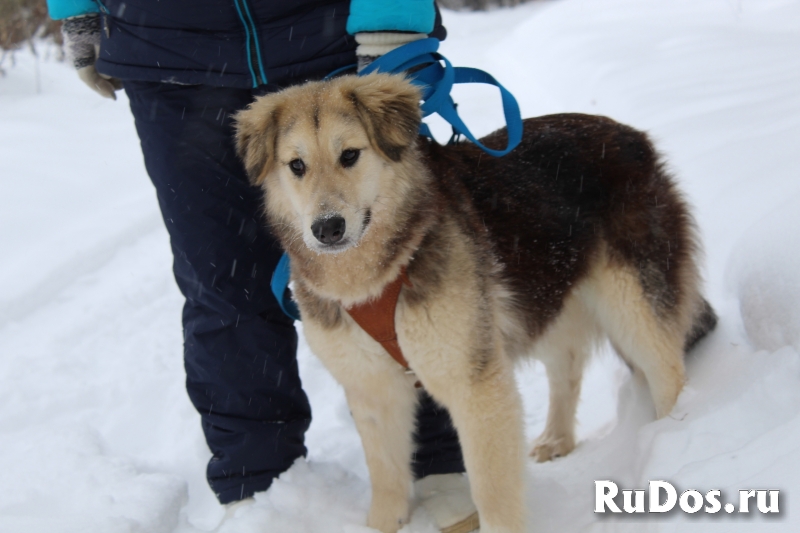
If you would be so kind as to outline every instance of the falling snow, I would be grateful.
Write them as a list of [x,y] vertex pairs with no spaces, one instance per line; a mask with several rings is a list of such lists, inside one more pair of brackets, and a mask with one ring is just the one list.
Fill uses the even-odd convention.
[[[666,479],[683,489],[735,491],[748,488],[781,490],[782,509],[796,508],[800,489],[800,336],[800,161],[796,154],[800,136],[800,4],[796,0],[556,0],[478,14],[444,12],[449,37],[441,49],[455,64],[487,69],[518,97],[525,116],[567,111],[604,114],[648,131],[666,156],[695,212],[706,250],[705,277],[708,297],[720,314],[720,326],[688,359],[689,381],[671,417],[655,422],[645,390],[605,348],[588,370],[578,415],[580,444],[572,455],[547,464],[528,464],[529,532],[792,532],[800,530],[800,515],[792,510],[777,518],[679,515],[632,520],[596,519],[592,500],[594,479],[611,479],[625,487],[645,488],[648,479]],[[116,102],[100,99],[43,45],[37,58],[23,50],[4,60],[0,82],[0,252],[0,530],[4,533],[201,533],[363,533],[370,487],[363,454],[341,391],[301,342],[299,361],[315,419],[308,435],[309,461],[299,461],[266,492],[227,520],[203,478],[209,452],[184,389],[180,323],[182,301],[173,282],[168,239],[146,174],[124,94]],[[459,111],[476,134],[486,134],[501,125],[500,101],[493,89],[456,88]],[[520,369],[518,379],[526,405],[526,432],[532,439],[545,425],[547,386],[542,367],[534,364]],[[429,518],[419,510],[403,533],[433,533]],[[450,137],[450,127],[437,122],[431,127],[440,139]]]

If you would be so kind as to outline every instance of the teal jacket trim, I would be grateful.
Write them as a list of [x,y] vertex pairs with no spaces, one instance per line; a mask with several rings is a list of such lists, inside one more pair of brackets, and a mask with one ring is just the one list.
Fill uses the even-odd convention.
[[59,20],[77,16],[100,12],[100,8],[96,1],[92,0],[47,0],[49,16],[54,20]]
[[421,33],[429,33],[433,31],[435,20],[435,13],[434,0],[351,0],[350,13],[347,23],[347,32],[352,35],[360,32],[393,31],[399,31]]

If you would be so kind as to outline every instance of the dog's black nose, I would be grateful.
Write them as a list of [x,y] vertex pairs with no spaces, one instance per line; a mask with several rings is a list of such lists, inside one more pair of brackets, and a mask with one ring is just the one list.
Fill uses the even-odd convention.
[[319,219],[312,224],[311,229],[313,234],[317,240],[324,244],[333,244],[341,240],[344,236],[346,223],[344,217],[338,216],[327,217],[323,219]]

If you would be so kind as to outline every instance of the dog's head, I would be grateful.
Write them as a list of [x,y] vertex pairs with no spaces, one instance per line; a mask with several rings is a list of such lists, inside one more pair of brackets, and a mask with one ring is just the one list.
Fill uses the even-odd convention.
[[235,117],[237,150],[253,183],[262,187],[265,193],[267,213],[284,244],[300,237],[308,248],[319,253],[338,253],[358,244],[370,226],[386,212],[398,207],[392,205],[394,199],[402,196],[404,184],[399,170],[416,140],[420,121],[420,91],[402,77],[379,74],[360,77],[348,76],[329,81],[313,82],[259,98]]

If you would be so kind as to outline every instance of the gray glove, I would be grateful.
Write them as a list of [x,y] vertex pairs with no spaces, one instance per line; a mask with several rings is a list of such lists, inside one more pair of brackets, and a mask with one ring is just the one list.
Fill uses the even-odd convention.
[[96,14],[90,14],[66,19],[62,25],[62,31],[67,58],[71,60],[81,80],[85,82],[88,86],[104,97],[116,100],[115,91],[122,89],[122,81],[98,73],[95,67],[95,63],[99,54],[100,42],[100,16]]
[[405,44],[428,37],[425,33],[379,32],[360,32],[355,34],[355,39],[358,44],[356,51],[358,62],[358,70],[359,72],[379,57]]

